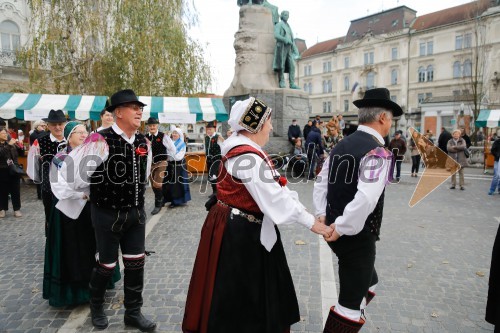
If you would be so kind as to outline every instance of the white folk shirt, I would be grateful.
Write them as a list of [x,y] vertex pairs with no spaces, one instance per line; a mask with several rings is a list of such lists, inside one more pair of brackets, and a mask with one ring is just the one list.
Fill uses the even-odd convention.
[[163,144],[166,148],[168,157],[167,158],[168,161],[181,161],[185,156],[186,151],[186,147],[185,147],[178,152],[176,152],[176,149],[174,141],[170,138],[170,136],[165,134],[163,140]]
[[[357,235],[363,228],[368,215],[372,213],[387,183],[391,163],[391,159],[383,159],[383,165],[373,174],[364,173],[364,177],[368,180],[373,181],[359,181],[357,187],[357,192],[353,200],[346,205],[342,215],[337,217],[335,221],[335,229],[340,236],[345,235]],[[330,167],[330,156],[326,160],[314,186],[313,198],[316,216],[326,216],[328,181],[328,174]],[[375,130],[367,126],[359,125],[357,130],[370,134],[376,138],[380,143],[384,142],[383,137]],[[379,162],[374,159],[369,159],[374,163],[367,162],[365,164],[367,168],[372,167]],[[360,165],[364,165],[364,157],[360,160]]]
[[[90,177],[93,173],[102,163],[108,159],[109,155],[109,148],[107,143],[101,135],[97,133],[93,133],[87,138],[83,144],[72,150],[60,167],[59,173],[66,181],[69,187],[74,190],[87,190],[90,186]],[[132,145],[135,140],[135,134],[128,138],[126,134],[115,124],[111,128],[126,141]],[[148,144],[148,153],[146,175],[146,179],[150,176],[152,157],[152,152],[149,140],[147,140]]]
[[[41,166],[40,161],[41,156],[40,155],[40,147],[38,143],[38,138],[36,141],[37,143],[32,144],[28,152],[27,167],[26,171],[28,176],[34,181],[39,182],[40,180],[40,176],[39,171]],[[52,142],[66,143],[66,139],[59,140],[50,132],[49,137]]]
[[[229,174],[241,180],[245,187],[257,204],[259,208],[264,214],[260,238],[262,244],[269,253],[277,240],[277,236],[274,225],[298,223],[303,225],[309,229],[311,229],[314,223],[314,216],[306,211],[304,206],[299,201],[297,192],[289,190],[289,187],[281,187],[274,179],[272,171],[266,162],[260,156],[250,153],[228,159],[224,165]],[[249,145],[263,153],[261,147],[251,140],[244,136],[235,133],[221,144],[222,155],[225,155],[233,148],[240,145]],[[256,163],[253,167],[249,168],[250,163]]]

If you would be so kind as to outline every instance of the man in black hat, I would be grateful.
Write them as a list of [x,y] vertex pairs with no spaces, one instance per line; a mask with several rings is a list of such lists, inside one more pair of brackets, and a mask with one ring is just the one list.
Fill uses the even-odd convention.
[[65,142],[64,133],[64,129],[67,119],[62,110],[50,110],[48,117],[43,119],[51,135],[46,135],[35,140],[29,150],[27,162],[27,174],[33,181],[41,185],[41,196],[44,207],[45,219],[45,235],[47,235],[50,214],[52,207],[53,195],[50,182],[50,166],[53,158],[60,149],[64,148]]
[[376,248],[375,243],[379,238],[383,212],[385,186],[390,178],[389,171],[393,165],[393,158],[391,152],[385,149],[383,137],[389,134],[393,118],[402,115],[402,108],[391,100],[389,90],[381,87],[366,91],[363,99],[353,102],[359,109],[359,125],[357,131],[346,137],[333,148],[315,184],[313,198],[316,216],[335,229],[332,236],[325,239],[339,259],[340,292],[337,305],[331,307],[324,331],[328,333],[339,332],[358,332],[366,321],[360,316],[365,307],[375,295],[374,291],[378,278],[374,267]]
[[106,288],[118,261],[118,251],[120,246],[124,265],[124,301],[125,311],[124,318],[125,324],[147,332],[155,330],[156,324],[143,316],[141,309],[143,302],[142,294],[144,282],[145,246],[145,232],[146,214],[144,210],[144,195],[152,158],[150,141],[136,130],[140,127],[144,104],[140,101],[131,89],[119,91],[112,95],[107,110],[114,114],[115,122],[111,127],[90,135],[82,145],[72,151],[61,167],[60,172],[72,189],[78,190],[90,186],[91,216],[95,231],[98,256],[98,262],[92,273],[89,285],[91,295],[90,304],[92,323],[97,329],[105,329],[109,324],[103,307]]
[[221,148],[219,144],[223,142],[224,138],[216,132],[216,121],[209,121],[206,126],[205,146],[206,160],[206,166],[208,174],[209,181],[212,187],[213,194],[216,194],[216,189],[217,177],[219,169],[221,157]]
[[155,195],[155,207],[151,214],[155,215],[159,213],[164,204],[163,192],[162,188],[164,183],[165,172],[167,165],[167,151],[164,142],[164,133],[158,130],[159,122],[157,118],[150,117],[147,122],[149,133],[145,136],[151,143],[153,161],[152,165],[150,178],[153,191]]

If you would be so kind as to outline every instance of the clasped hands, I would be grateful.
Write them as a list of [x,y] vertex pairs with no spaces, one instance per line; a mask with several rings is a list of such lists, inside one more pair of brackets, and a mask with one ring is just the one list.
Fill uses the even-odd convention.
[[325,224],[325,216],[318,216],[315,220],[313,227],[310,229],[314,232],[318,234],[321,234],[325,240],[325,241],[329,242],[336,241],[340,236],[335,230],[335,224],[330,224],[332,225],[328,226]]

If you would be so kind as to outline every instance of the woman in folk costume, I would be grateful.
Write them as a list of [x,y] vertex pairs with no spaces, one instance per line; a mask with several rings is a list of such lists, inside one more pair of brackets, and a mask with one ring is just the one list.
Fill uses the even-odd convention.
[[[88,191],[75,191],[70,189],[67,182],[56,173],[72,150],[82,144],[89,134],[84,125],[75,121],[66,124],[64,128],[64,137],[67,141],[67,146],[53,158],[51,168],[51,179],[58,179],[51,182],[51,188],[55,197],[53,201],[54,205],[51,212],[48,234],[46,239],[43,290],[43,298],[49,300],[49,305],[58,307],[69,305],[83,304],[89,302],[89,286],[90,276],[95,263],[96,242],[90,215],[90,206],[88,202]],[[115,281],[120,279],[119,269],[115,274]]]
[[277,173],[262,148],[268,141],[271,130],[271,109],[261,101],[252,97],[244,101],[237,101],[231,111],[229,124],[236,132],[222,144],[222,161],[217,184],[217,202],[211,207],[202,229],[200,242],[189,288],[182,328],[183,332],[220,333],[233,332],[246,333],[280,333],[289,332],[290,326],[300,320],[298,305],[293,283],[278,229],[276,225],[298,223],[317,233],[325,235],[331,234],[332,230],[315,219],[298,200],[298,195],[286,187],[286,179]]
[[173,208],[177,206],[186,204],[191,199],[185,159],[186,146],[181,128],[176,128],[172,131],[171,138],[167,135],[164,135],[163,142],[167,150],[168,159],[167,174],[165,178],[164,192],[165,202],[171,202],[169,207]]

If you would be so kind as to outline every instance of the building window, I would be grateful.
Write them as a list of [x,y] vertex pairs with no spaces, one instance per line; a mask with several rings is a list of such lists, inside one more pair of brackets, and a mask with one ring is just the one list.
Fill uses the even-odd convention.
[[426,93],[425,95],[425,99],[428,100],[430,100],[432,97],[432,93]]
[[303,90],[306,92],[308,92],[308,85],[306,82],[303,87]]
[[432,55],[433,53],[433,41],[428,41],[427,44],[427,55]]
[[421,42],[420,45],[419,52],[420,56],[425,56],[426,54],[426,44],[425,42]]
[[397,103],[397,96],[395,95],[391,95],[390,97],[391,101],[394,101],[392,102]]
[[398,49],[396,48],[392,48],[391,51],[392,60],[397,60],[398,56]]
[[460,90],[453,90],[453,96],[456,97],[460,96]]
[[367,78],[366,83],[367,89],[370,89],[375,87],[375,76],[374,72],[370,72],[367,74]]
[[312,69],[311,65],[305,65],[304,68],[304,76],[308,76],[312,75]]
[[427,81],[429,82],[433,81],[433,77],[434,75],[433,70],[433,66],[431,65],[430,64],[427,68]]
[[471,33],[467,33],[465,34],[464,35],[464,48],[471,48],[472,46],[472,35]]
[[331,113],[331,101],[327,101],[329,102],[323,102],[323,113]]
[[426,73],[425,68],[421,66],[420,68],[419,66],[418,73],[418,82],[425,82]]
[[455,61],[453,65],[453,78],[460,78],[461,76],[461,65],[459,61]]
[[332,88],[332,80],[324,80],[323,83],[323,93],[331,93],[333,89]]
[[345,76],[344,79],[344,90],[347,91],[350,89],[350,83],[349,76]]
[[308,76],[312,75],[312,66],[310,65],[305,65],[304,68],[304,76]]
[[312,88],[313,90],[312,84],[310,81],[308,84],[308,93],[311,94],[312,94]]
[[345,57],[344,60],[344,67],[345,69],[349,68],[349,57]]
[[344,112],[348,112],[349,110],[349,100],[344,100]]
[[324,62],[323,65],[323,73],[331,72],[331,61],[327,61],[329,62]]
[[7,20],[0,23],[1,46],[3,51],[15,51],[19,49],[20,45],[20,30],[17,24],[11,21]]
[[364,64],[366,65],[370,64],[374,64],[374,52],[367,52],[365,53],[364,54]]
[[391,72],[391,83],[392,85],[396,85],[397,83],[397,70],[395,69],[394,68]]
[[456,36],[455,45],[455,49],[458,50],[462,49],[463,47],[463,37],[462,35],[458,35]]
[[419,105],[424,102],[425,96],[423,93],[419,93],[418,96],[418,101]]
[[464,77],[468,77],[472,76],[472,64],[470,60],[468,59],[464,61],[463,68],[463,75]]

